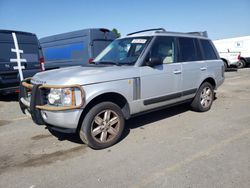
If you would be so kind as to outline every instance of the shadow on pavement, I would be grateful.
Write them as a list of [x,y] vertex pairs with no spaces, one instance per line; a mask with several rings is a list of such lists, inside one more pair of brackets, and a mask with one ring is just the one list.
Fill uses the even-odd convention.
[[170,118],[170,117],[178,115],[187,111],[190,110],[189,105],[185,104],[184,105],[180,105],[172,107],[157,111],[149,113],[135,117],[127,121],[127,123],[126,123],[128,128],[133,129],[149,124],[155,122],[159,121],[163,119]]
[[236,68],[228,68],[224,71],[227,72],[237,72],[239,70]]
[[58,138],[59,141],[62,141],[67,140],[71,142],[79,144],[83,144],[83,143],[78,134],[74,133],[65,133],[61,132],[48,128],[47,128],[50,133],[54,136]]
[[[145,114],[132,118],[125,123],[125,128],[122,136],[119,142],[126,138],[130,132],[131,129],[134,129],[139,128],[151,123],[159,121],[163,119],[178,115],[187,111],[191,109],[190,108],[188,104],[182,104],[184,105],[180,105],[173,107]],[[79,144],[83,144],[83,143],[77,133],[64,133],[48,128],[49,132],[54,136],[58,138],[58,140],[62,141],[66,140]]]
[[18,101],[18,94],[14,93],[15,94],[11,94],[1,95],[0,93],[0,101],[6,102],[17,101]]

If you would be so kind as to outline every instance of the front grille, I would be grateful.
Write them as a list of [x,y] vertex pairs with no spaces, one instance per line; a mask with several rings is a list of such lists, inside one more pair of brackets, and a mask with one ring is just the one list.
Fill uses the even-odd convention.
[[42,88],[41,90],[42,96],[42,100],[44,105],[47,104],[48,104],[48,94],[50,93],[50,89],[48,89]]

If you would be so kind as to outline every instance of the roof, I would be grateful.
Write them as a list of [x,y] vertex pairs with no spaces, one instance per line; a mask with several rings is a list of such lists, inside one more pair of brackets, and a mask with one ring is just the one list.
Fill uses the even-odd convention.
[[45,43],[49,42],[56,40],[60,40],[64,39],[77,37],[81,37],[85,35],[89,35],[89,33],[93,30],[98,30],[104,32],[112,32],[108,29],[104,28],[88,28],[84,29],[73,31],[57,34],[49,36],[43,37],[39,39],[40,43]]
[[13,33],[13,32],[26,35],[34,35],[36,34],[28,32],[13,30],[4,30],[0,29],[0,33]]
[[128,35],[123,38],[132,37],[138,37],[155,36],[173,36],[188,37],[192,37],[198,38],[207,39],[207,33],[206,31],[200,32],[190,32],[186,33],[182,32],[178,32],[166,31],[165,29],[161,28],[155,28],[157,29],[152,29],[144,30],[128,34]]

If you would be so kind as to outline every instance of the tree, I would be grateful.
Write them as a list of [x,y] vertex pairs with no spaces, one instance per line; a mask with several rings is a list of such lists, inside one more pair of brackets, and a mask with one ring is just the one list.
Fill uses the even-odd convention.
[[112,30],[115,34],[118,39],[121,35],[116,28],[113,28]]

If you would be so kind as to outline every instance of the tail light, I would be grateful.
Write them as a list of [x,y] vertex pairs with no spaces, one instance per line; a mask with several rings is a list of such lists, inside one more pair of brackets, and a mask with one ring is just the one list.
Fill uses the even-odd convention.
[[45,71],[44,62],[44,58],[40,58],[40,63],[41,71]]
[[241,57],[241,54],[239,54],[237,58],[239,61]]
[[88,62],[89,64],[93,64],[93,62],[94,58],[89,58]]

